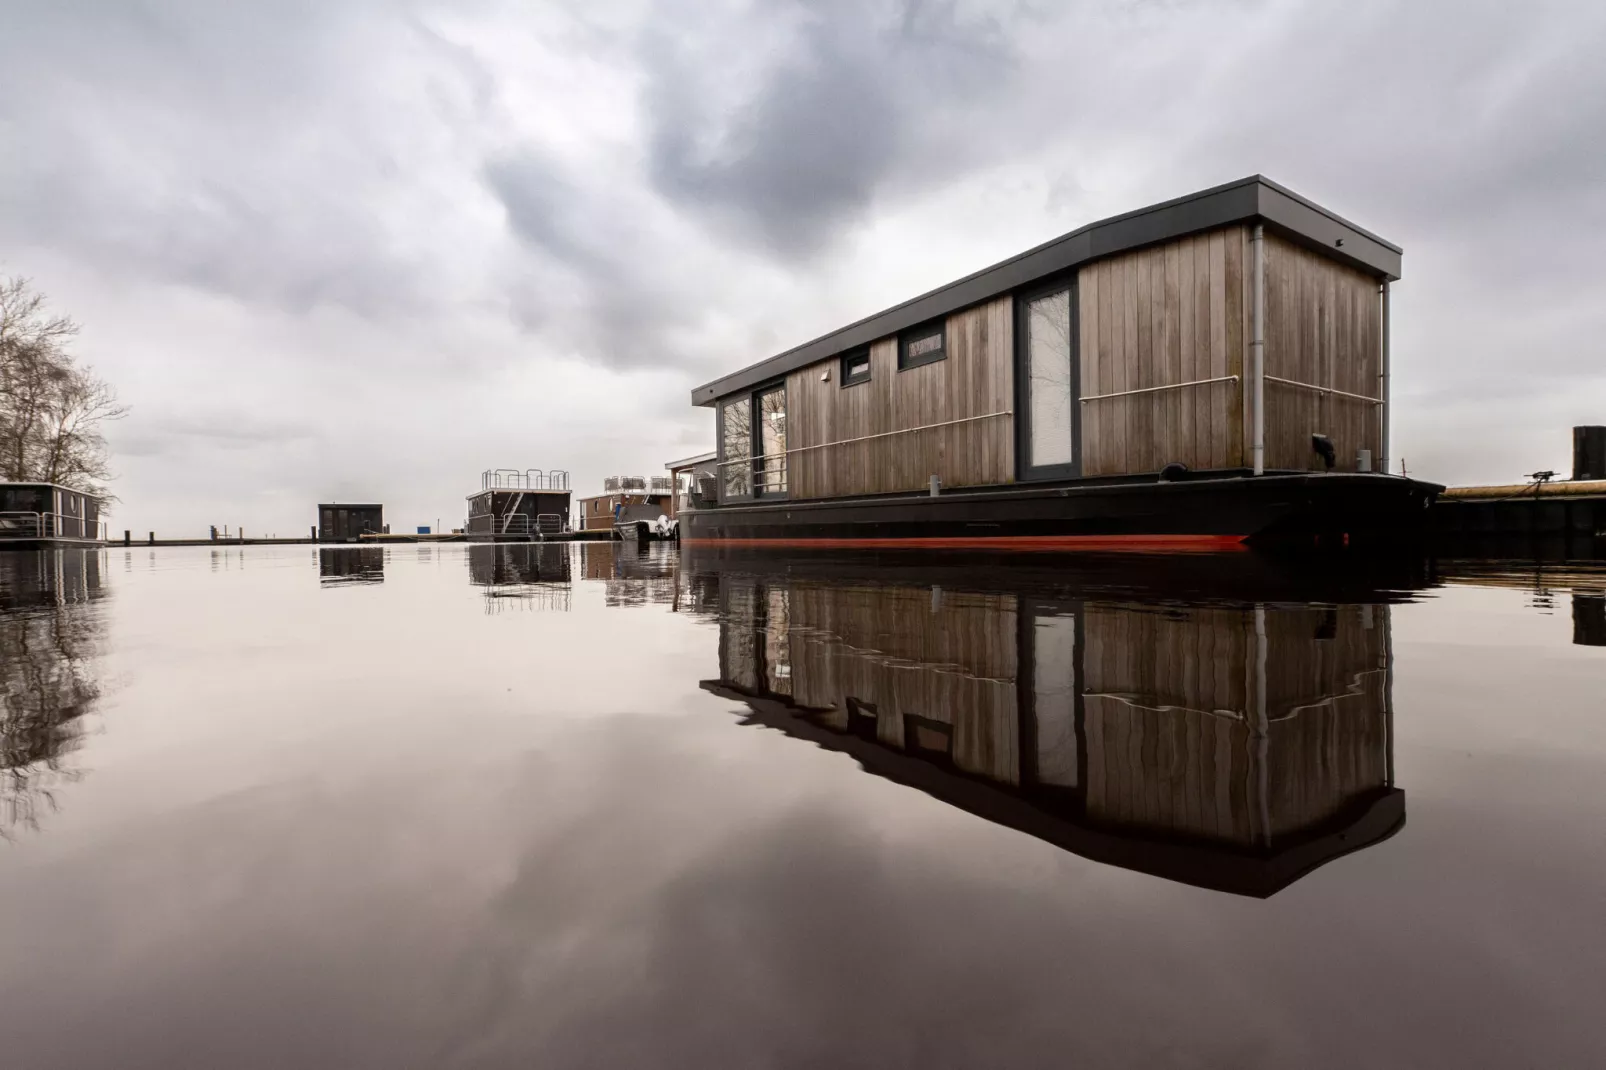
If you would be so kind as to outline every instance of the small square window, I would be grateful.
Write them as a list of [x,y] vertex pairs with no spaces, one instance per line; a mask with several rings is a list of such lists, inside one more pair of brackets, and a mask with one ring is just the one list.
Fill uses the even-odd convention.
[[841,361],[840,377],[842,388],[870,381],[871,375],[871,362],[869,349],[865,348],[843,355]]
[[941,320],[905,332],[899,336],[899,369],[903,370],[942,360],[946,358],[945,325]]

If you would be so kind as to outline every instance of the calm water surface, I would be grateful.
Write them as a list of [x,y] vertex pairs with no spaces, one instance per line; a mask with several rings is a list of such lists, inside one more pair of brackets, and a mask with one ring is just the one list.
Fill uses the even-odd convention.
[[710,558],[597,544],[549,547],[123,549],[0,557],[0,1058],[7,1067],[1606,1066],[1606,644],[1606,579],[1584,573],[1299,568],[1251,559]]

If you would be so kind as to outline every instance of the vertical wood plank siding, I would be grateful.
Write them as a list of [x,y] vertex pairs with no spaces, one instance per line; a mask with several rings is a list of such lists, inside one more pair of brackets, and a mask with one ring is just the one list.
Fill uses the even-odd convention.
[[[1300,607],[1163,607],[1091,602],[1083,606],[1080,675],[1070,686],[1080,692],[1085,777],[1079,780],[1088,818],[1108,827],[1191,837],[1251,849],[1275,847],[1279,838],[1316,828],[1389,783],[1389,609],[1384,606]],[[805,581],[764,588],[747,577],[732,577],[721,632],[721,677],[743,690],[786,695],[812,719],[841,731],[870,729],[883,747],[947,755],[958,772],[1017,787],[1041,769],[1039,746],[1070,720],[1075,701],[1054,675],[1032,676],[1037,615],[1014,595],[845,586]]]
[[834,709],[823,721],[846,728],[849,702],[874,708],[877,740],[891,747],[905,747],[906,715],[947,725],[951,732],[951,757],[957,769],[1001,783],[1020,784],[1019,724],[1017,694],[1016,600],[1013,596],[944,592],[935,605],[931,589],[878,589],[797,584],[789,588],[792,701],[817,709]]
[[[1082,474],[1096,476],[1156,472],[1172,461],[1200,470],[1249,466],[1247,357],[1252,326],[1251,228],[1235,225],[1098,261],[1078,271]],[[989,415],[1014,410],[1014,296],[1004,296],[947,317],[947,359],[899,372],[895,336],[871,345],[871,381],[843,389],[837,357],[791,373],[787,379],[790,492],[799,499],[921,490],[935,474],[949,487],[1012,483],[1015,471],[1014,417]],[[1275,469],[1319,469],[1322,463],[1309,444],[1312,433],[1328,434],[1336,446],[1339,470],[1354,471],[1358,448],[1381,452],[1381,409],[1367,401],[1276,382],[1278,378],[1374,398],[1380,359],[1381,323],[1375,278],[1268,233],[1264,250],[1266,269],[1266,466]],[[1117,397],[1100,395],[1230,377],[1235,380]]]
[[[1082,406],[1083,475],[1091,476],[1152,472],[1175,460],[1198,470],[1244,465],[1243,375],[1249,330],[1248,229],[1238,225],[1103,260],[1082,268],[1078,275],[1081,324],[1081,380]],[[1240,380],[1118,397],[1096,396],[1224,377],[1237,374]]]
[[[949,316],[946,322],[947,359],[903,371],[897,369],[897,338],[884,338],[870,346],[871,376],[869,383],[843,388],[837,358],[791,373],[787,378],[789,450],[790,493],[793,498],[829,497],[923,489],[934,474],[948,487],[1005,484],[1014,478],[1013,417],[972,418],[1013,411],[1013,298],[1006,296]],[[825,445],[897,431],[908,432],[846,445]],[[967,421],[923,430],[909,430],[957,420]]]
[[1160,611],[1090,604],[1085,611],[1084,684],[1088,814],[1104,822],[1155,831],[1180,832],[1250,847],[1331,818],[1351,800],[1388,783],[1387,607],[1266,610],[1265,735],[1259,727],[1255,611],[1225,608]]
[[[1379,395],[1381,316],[1377,279],[1278,237],[1268,235],[1265,242],[1266,280],[1266,375],[1372,397]],[[1309,444],[1312,433],[1326,434],[1333,442],[1337,452],[1337,471],[1355,471],[1357,449],[1371,449],[1375,463],[1381,449],[1381,407],[1365,401],[1267,381],[1266,463],[1269,468],[1320,469],[1326,467]]]

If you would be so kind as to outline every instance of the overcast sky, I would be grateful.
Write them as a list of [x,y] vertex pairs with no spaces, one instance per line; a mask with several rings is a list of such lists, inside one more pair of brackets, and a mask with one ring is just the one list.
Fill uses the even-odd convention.
[[457,522],[483,468],[569,468],[582,494],[608,474],[660,474],[664,461],[712,446],[712,412],[689,406],[690,387],[1104,216],[1260,172],[1405,247],[1403,280],[1395,286],[1395,450],[1417,475],[1446,481],[1509,480],[1540,467],[1569,468],[1569,426],[1606,417],[1606,3],[1525,2],[915,2],[382,2],[378,0],[0,0],[0,273],[26,275],[84,325],[78,349],[134,408],[114,430],[118,527],[177,535],[219,524],[287,535],[308,529],[318,500],[381,500],[394,527]]

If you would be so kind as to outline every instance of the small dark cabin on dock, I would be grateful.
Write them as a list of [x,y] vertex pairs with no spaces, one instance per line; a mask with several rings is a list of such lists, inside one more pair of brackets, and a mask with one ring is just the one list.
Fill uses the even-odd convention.
[[100,518],[100,500],[84,491],[47,483],[18,483],[0,483],[0,545],[15,547],[98,545],[106,541],[105,524]]
[[468,496],[468,517],[463,530],[469,539],[475,541],[527,541],[565,531],[569,527],[571,495],[568,472],[563,470],[499,470],[483,471],[481,491]]
[[382,504],[349,504],[331,503],[318,505],[319,518],[318,539],[322,542],[357,542],[364,534],[379,534],[385,532]]
[[940,539],[966,542],[1143,539],[1235,543],[1273,529],[1330,529],[1346,535],[1356,524],[1418,521],[1437,487],[1389,475],[1389,283],[1401,276],[1401,249],[1262,177],[1255,176],[1091,225],[693,390],[692,403],[716,409],[718,497],[682,517],[682,536],[694,540]]

